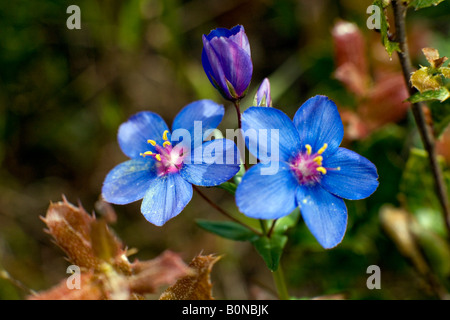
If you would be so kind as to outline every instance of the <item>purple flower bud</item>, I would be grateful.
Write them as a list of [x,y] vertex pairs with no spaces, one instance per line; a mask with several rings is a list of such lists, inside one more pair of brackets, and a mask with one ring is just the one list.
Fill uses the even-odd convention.
[[222,95],[225,99],[233,101],[238,100],[245,96],[252,77],[253,67],[248,39],[243,26],[237,25],[231,29],[219,28],[212,30],[209,34],[202,37],[203,42],[202,63],[206,74],[213,85]]
[[272,107],[272,103],[270,87],[270,83],[268,78],[265,78],[258,89],[256,94],[254,98],[254,106]]

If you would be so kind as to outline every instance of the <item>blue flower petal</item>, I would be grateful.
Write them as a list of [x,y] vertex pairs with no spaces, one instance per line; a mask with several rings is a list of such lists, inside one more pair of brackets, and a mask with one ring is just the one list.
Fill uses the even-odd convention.
[[103,184],[102,191],[103,198],[108,202],[116,204],[127,204],[143,198],[152,181],[156,177],[155,162],[152,158],[140,158],[129,160],[118,165],[109,172],[106,177]]
[[202,64],[202,65],[209,80],[214,87],[221,92],[222,95],[227,99],[233,99],[229,90],[227,86],[226,79],[223,68],[220,63],[219,57],[209,42],[207,41],[205,36],[203,36]]
[[[245,173],[236,191],[236,202],[241,212],[250,217],[260,219],[276,219],[288,215],[297,207],[296,196],[296,191],[298,183],[290,168],[289,164],[282,162],[273,162],[269,165],[260,163],[253,166]],[[272,164],[272,169],[269,168]]]
[[326,249],[334,247],[342,241],[346,230],[347,222],[347,209],[344,200],[330,193],[318,184],[310,186],[300,186],[297,190],[297,202],[300,208],[303,219],[311,232],[321,245]]
[[[218,126],[222,120],[224,115],[224,107],[210,100],[205,99],[193,102],[184,107],[176,116],[172,125],[172,135],[173,139],[183,140],[186,137],[191,143],[189,147],[193,149],[193,148],[201,146],[203,141],[210,132]],[[179,135],[184,138],[178,138]]]
[[[352,200],[356,200],[365,198],[371,195],[377,188],[379,184],[377,170],[374,164],[364,157],[354,152],[344,148],[339,148],[333,156],[325,160],[323,166],[327,168],[327,172],[322,178],[321,185],[330,192],[340,197]],[[335,169],[339,167],[339,171]]]
[[240,169],[240,158],[239,151],[233,141],[226,139],[218,139],[206,142],[202,146],[195,149],[192,152],[185,161],[180,173],[184,179],[195,185],[210,187],[211,186],[216,186],[232,178]]
[[170,175],[161,176],[155,179],[153,179],[144,197],[141,207],[141,212],[148,221],[157,226],[162,226],[169,220],[179,214],[189,202],[192,197],[193,189],[191,184],[183,179],[179,174],[168,174]]
[[118,142],[124,154],[131,158],[139,158],[141,153],[148,151],[155,151],[151,145],[147,143],[148,139],[155,140],[158,144],[162,144],[164,141],[162,138],[164,131],[169,129],[166,123],[158,114],[148,111],[140,112],[130,117],[128,121],[124,123],[119,127],[118,136]]
[[299,134],[293,123],[288,116],[278,109],[262,107],[249,107],[242,115],[242,127],[247,146],[250,152],[264,163],[271,161],[288,161],[299,153],[301,149]]
[[[242,97],[249,85],[251,81],[253,70],[253,65],[251,55],[244,49],[231,39],[223,37],[216,37],[210,40],[209,45],[214,52],[218,60],[218,65],[211,64],[213,70],[216,66],[220,66],[220,70],[222,70],[226,79],[233,87],[236,93],[237,97]],[[205,49],[208,56],[214,57],[213,55],[209,55],[208,49]],[[215,77],[216,82],[222,82]],[[222,87],[225,91],[228,87]],[[204,47],[208,48],[208,46]]]
[[299,108],[294,117],[294,123],[298,130],[304,151],[306,149],[303,147],[307,144],[311,145],[313,152],[317,152],[326,142],[328,145],[326,151],[321,155],[325,158],[329,157],[334,154],[342,141],[344,134],[343,124],[337,108],[334,102],[327,97],[318,95],[308,100]]

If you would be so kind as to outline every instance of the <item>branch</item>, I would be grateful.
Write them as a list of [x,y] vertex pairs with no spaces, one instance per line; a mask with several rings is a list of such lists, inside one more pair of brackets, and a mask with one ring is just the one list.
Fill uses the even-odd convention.
[[[438,198],[442,208],[442,213],[448,233],[450,237],[450,206],[447,192],[442,170],[438,162],[435,144],[434,131],[432,125],[427,123],[423,110],[427,107],[420,102],[412,104],[412,112],[422,140],[425,149],[428,153],[428,156],[435,183]],[[396,0],[392,0],[392,5],[394,14],[395,26],[395,39],[399,44],[401,50],[398,55],[401,65],[404,78],[408,88],[410,97],[418,91],[410,84],[410,77],[413,71],[410,58],[408,45],[407,44],[406,25],[405,23],[407,8],[402,1]]]

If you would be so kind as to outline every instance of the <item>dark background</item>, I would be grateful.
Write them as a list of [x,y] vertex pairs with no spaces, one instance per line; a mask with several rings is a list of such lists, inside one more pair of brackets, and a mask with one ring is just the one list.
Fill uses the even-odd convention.
[[[25,286],[34,290],[48,289],[66,277],[67,262],[61,250],[52,243],[41,220],[50,202],[60,201],[64,194],[72,204],[80,201],[88,212],[95,210],[104,177],[114,166],[125,160],[116,141],[117,127],[131,115],[142,110],[151,110],[163,116],[169,124],[180,109],[194,100],[207,98],[226,105],[226,116],[219,128],[236,128],[236,118],[232,105],[222,99],[209,82],[201,65],[202,35],[217,27],[244,26],[251,44],[254,72],[248,96],[242,103],[244,108],[250,106],[256,89],[265,76],[271,80],[274,105],[291,116],[304,101],[315,94],[326,94],[342,108],[357,109],[355,97],[334,77],[335,63],[331,30],[339,19],[356,22],[364,36],[371,70],[378,64],[386,64],[393,70],[399,70],[396,56],[390,60],[380,43],[380,35],[366,27],[368,1],[288,0],[231,1],[213,0],[146,0],[24,1],[0,1],[0,267]],[[410,146],[420,146],[410,113],[403,118],[379,128],[362,139],[345,142],[347,146],[367,157],[377,165],[380,176],[380,189],[368,200],[348,202],[349,222],[346,237],[336,249],[325,251],[320,247],[302,222],[292,231],[282,261],[291,295],[299,297],[312,297],[329,294],[352,299],[432,299],[437,298],[381,226],[379,212],[384,205],[402,206],[401,179],[407,163]],[[243,299],[274,298],[271,274],[250,244],[221,239],[202,230],[194,223],[197,218],[217,220],[224,219],[196,194],[181,214],[160,228],[149,224],[139,212],[140,202],[116,207],[117,221],[111,226],[127,247],[138,248],[137,259],[151,259],[167,249],[181,253],[187,262],[200,252],[224,255],[213,269],[214,296],[219,299]],[[438,7],[409,12],[408,20],[414,65],[426,64],[420,52],[420,46],[435,46],[444,55],[450,55],[450,1],[444,1]],[[232,196],[219,189],[204,190],[211,198],[229,211],[237,211]],[[368,290],[366,286],[368,265],[379,265],[382,273],[382,290]],[[28,293],[0,278],[0,299],[23,299]],[[67,30],[67,6],[77,4],[81,9],[81,30]],[[432,205],[424,204],[437,232],[443,228]]]

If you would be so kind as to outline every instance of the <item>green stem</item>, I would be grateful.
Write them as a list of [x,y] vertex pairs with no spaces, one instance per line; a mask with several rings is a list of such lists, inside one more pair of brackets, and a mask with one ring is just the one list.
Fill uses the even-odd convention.
[[281,265],[279,265],[276,271],[273,271],[272,274],[276,287],[278,294],[279,299],[282,300],[290,300],[290,296],[288,292],[287,288],[283,271]]

